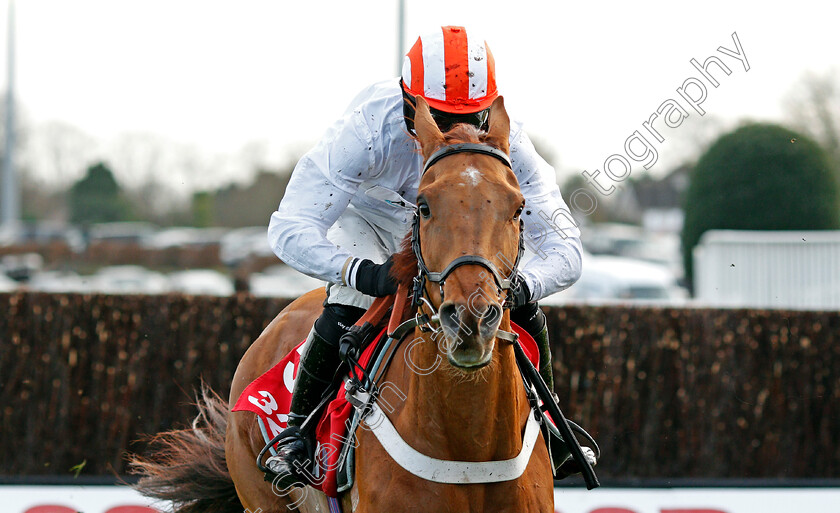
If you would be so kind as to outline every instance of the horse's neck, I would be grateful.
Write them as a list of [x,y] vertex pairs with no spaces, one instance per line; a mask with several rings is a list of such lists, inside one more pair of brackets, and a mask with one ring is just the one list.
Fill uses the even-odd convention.
[[493,362],[483,369],[469,373],[455,370],[435,348],[435,342],[429,335],[417,332],[414,337],[424,337],[424,342],[418,344],[410,356],[418,368],[427,369],[437,364],[435,371],[428,373],[408,371],[402,380],[407,386],[407,399],[400,417],[404,426],[412,431],[419,450],[427,455],[443,459],[470,461],[482,461],[506,459],[516,455],[522,446],[522,425],[526,419],[528,407],[521,379],[516,365],[512,347],[507,343],[497,339],[496,343],[503,345],[495,349]]

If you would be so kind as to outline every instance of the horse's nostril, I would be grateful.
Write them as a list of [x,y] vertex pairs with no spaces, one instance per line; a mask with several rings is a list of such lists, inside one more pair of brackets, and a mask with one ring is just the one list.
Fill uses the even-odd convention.
[[494,322],[501,318],[501,307],[494,304],[489,305],[485,314],[483,318],[484,322]]
[[490,336],[495,332],[501,320],[502,314],[502,310],[500,306],[495,304],[489,304],[480,318],[480,328],[483,335]]
[[458,334],[459,330],[464,327],[461,321],[459,308],[455,303],[447,302],[442,304],[439,310],[439,316],[442,328],[444,329],[444,332],[451,336]]
[[441,322],[452,323],[457,324],[458,320],[458,314],[457,309],[453,303],[445,303],[441,305],[439,311],[439,315]]

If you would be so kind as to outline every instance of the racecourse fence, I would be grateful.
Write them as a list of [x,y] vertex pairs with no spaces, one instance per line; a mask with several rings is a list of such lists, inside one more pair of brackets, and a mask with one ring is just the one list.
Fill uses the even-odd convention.
[[[603,450],[598,476],[610,478],[832,478],[840,475],[840,312],[728,310],[608,306],[546,307],[554,349],[556,386],[565,413],[595,435]],[[188,424],[193,417],[193,392],[202,379],[226,398],[232,374],[242,353],[289,300],[248,297],[132,296],[17,293],[0,295],[0,392],[2,475],[109,475],[125,473],[125,453],[143,451],[142,436]]]

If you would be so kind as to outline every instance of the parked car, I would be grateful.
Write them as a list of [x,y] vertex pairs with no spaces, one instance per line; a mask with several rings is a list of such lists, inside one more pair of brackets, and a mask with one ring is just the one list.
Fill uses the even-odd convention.
[[169,274],[170,290],[174,292],[179,292],[187,294],[198,295],[229,296],[234,293],[234,286],[231,278],[223,273],[210,269],[193,269],[189,270],[180,271]]
[[679,236],[675,233],[655,233],[647,231],[638,226],[615,223],[601,223],[588,226],[582,235],[582,241],[585,249],[595,255],[609,255],[647,261],[664,266],[680,280],[683,276],[683,264]]
[[88,232],[88,238],[90,243],[99,242],[109,242],[132,243],[139,244],[145,239],[152,235],[156,231],[156,227],[150,223],[140,222],[114,222],[110,223],[103,223],[92,225]]
[[90,287],[90,277],[83,277],[72,271],[43,271],[34,274],[27,284],[27,289],[32,291],[54,293],[84,293],[89,291]]
[[4,274],[0,273],[0,293],[6,293],[13,292],[19,288],[20,284],[14,280],[8,277]]
[[265,226],[256,226],[236,229],[230,231],[221,237],[220,244],[220,258],[225,265],[234,267],[250,257],[262,257],[274,255],[268,242],[267,235],[267,230]]
[[161,294],[169,291],[169,280],[163,274],[149,270],[141,266],[125,265],[104,267],[91,276],[88,286],[91,292],[111,294]]
[[541,302],[545,304],[561,304],[575,301],[594,302],[636,302],[679,303],[685,301],[688,293],[678,285],[675,276],[664,266],[634,259],[610,256],[596,256],[584,254],[582,276],[573,286],[566,290],[543,299]]
[[11,254],[3,256],[0,260],[0,270],[8,277],[19,282],[24,282],[29,280],[32,276],[43,268],[44,260],[42,256],[36,253],[26,253],[22,254]]
[[263,272],[250,274],[249,289],[253,295],[265,297],[278,297],[295,298],[314,289],[324,286],[324,282],[305,275],[286,265],[275,265],[265,269]]
[[48,245],[54,243],[65,243],[75,254],[83,251],[85,244],[84,238],[80,229],[74,226],[63,223],[45,221],[36,223],[28,222],[22,223],[12,230],[5,230],[5,236],[0,233],[0,245],[26,244],[33,243],[41,245]]
[[227,231],[225,228],[203,228],[181,227],[173,227],[159,230],[145,237],[142,242],[142,246],[152,249],[165,249],[175,247],[200,247],[219,244],[221,239]]

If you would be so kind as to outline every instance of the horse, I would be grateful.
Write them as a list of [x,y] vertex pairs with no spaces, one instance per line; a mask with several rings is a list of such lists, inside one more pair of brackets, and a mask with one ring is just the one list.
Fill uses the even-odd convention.
[[[487,132],[461,124],[442,134],[422,97],[417,98],[415,128],[425,166],[418,192],[415,228],[394,258],[392,274],[402,288],[411,285],[422,269],[439,279],[424,279],[418,315],[437,314],[438,330],[415,328],[411,344],[400,344],[384,378],[404,393],[404,401],[394,401],[387,417],[405,441],[419,453],[442,460],[465,462],[488,462],[512,459],[523,449],[523,433],[532,410],[515,360],[514,349],[500,334],[511,331],[509,310],[504,307],[508,291],[499,286],[499,269],[508,269],[521,255],[523,197],[517,179],[500,154],[509,155],[510,122],[501,96],[492,104]],[[311,489],[277,490],[266,480],[254,462],[265,444],[252,412],[229,412],[247,385],[274,365],[305,337],[323,307],[324,292],[315,290],[294,301],[271,322],[243,356],[234,375],[229,398],[226,402],[205,388],[198,421],[191,428],[159,435],[161,446],[157,460],[135,458],[134,467],[144,476],[136,486],[143,494],[174,501],[176,513],[206,512],[279,511],[295,507],[304,512],[329,511],[324,495]],[[466,484],[439,483],[415,476],[395,462],[369,429],[356,430],[355,477],[352,488],[339,497],[344,511],[362,513],[377,511],[538,512],[553,511],[553,483],[550,459],[545,443],[536,442],[520,476],[512,480]],[[493,148],[485,151],[439,152],[454,145]]]

